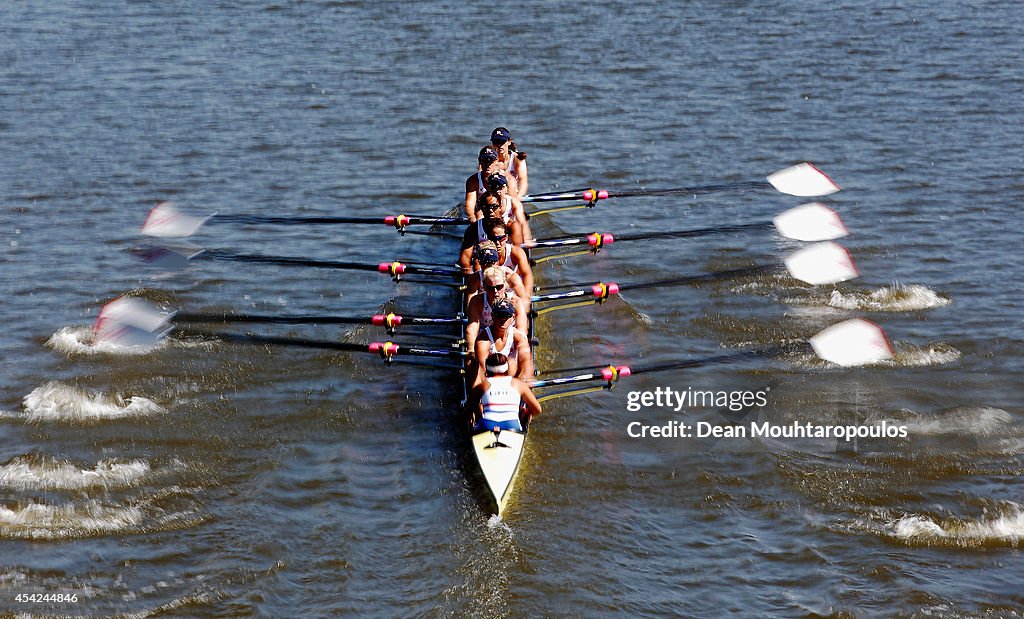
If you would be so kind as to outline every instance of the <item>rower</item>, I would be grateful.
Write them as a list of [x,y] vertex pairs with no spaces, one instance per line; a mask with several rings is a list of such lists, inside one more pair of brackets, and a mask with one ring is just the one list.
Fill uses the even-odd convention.
[[521,247],[523,243],[523,227],[519,222],[512,218],[511,210],[501,211],[502,200],[495,194],[487,193],[481,198],[480,207],[486,213],[486,217],[469,224],[464,232],[460,250],[459,265],[463,268],[463,272],[468,275],[474,271],[471,267],[475,246],[488,238],[489,231],[496,221],[504,224],[504,229],[511,241],[512,245]]
[[534,279],[528,255],[524,249],[509,242],[509,237],[507,233],[507,226],[498,220],[491,220],[485,227],[488,239],[494,242],[499,253],[499,265],[510,268],[519,274],[527,291],[532,294],[534,287]]
[[[509,219],[515,220],[522,229],[522,237],[525,242],[533,239],[523,204],[514,193],[514,187],[510,187],[506,176],[502,174],[491,174],[486,180],[488,192],[496,194],[500,198],[502,207],[502,213],[509,213]],[[517,245],[523,245],[520,241]]]
[[524,334],[528,330],[528,310],[525,301],[510,292],[506,277],[506,272],[499,266],[495,265],[483,271],[483,294],[478,294],[472,297],[468,303],[466,312],[467,324],[465,333],[467,342],[475,343],[481,329],[491,326],[494,322],[493,313],[497,304],[503,300],[508,301],[513,310],[515,319],[514,323]]
[[484,146],[478,154],[478,171],[468,177],[465,184],[466,191],[465,204],[466,213],[470,220],[474,221],[483,217],[476,205],[481,195],[488,191],[487,178],[492,175],[498,174],[504,177],[507,183],[512,183],[518,196],[518,186],[514,178],[510,177],[499,160],[500,156],[498,149],[492,146]]
[[508,360],[504,354],[497,353],[488,356],[485,363],[486,378],[472,390],[467,401],[467,408],[477,429],[489,431],[512,430],[518,432],[525,431],[520,409],[525,408],[526,423],[535,416],[542,412],[541,405],[526,383],[510,375]]
[[507,171],[509,176],[517,182],[518,188],[512,194],[518,197],[526,196],[528,192],[528,173],[526,160],[527,156],[525,152],[519,152],[508,129],[504,127],[497,127],[491,134],[491,144],[497,151],[499,155],[498,161],[503,169]]
[[[490,267],[498,265],[500,255],[495,242],[488,240],[484,240],[477,245],[474,254],[474,260],[477,270],[466,279],[466,286],[467,304],[477,294],[483,290],[484,278],[484,271]],[[510,267],[499,266],[505,273],[505,278],[507,286],[517,297],[525,302],[528,311],[530,307],[529,294],[519,274]]]
[[494,304],[492,311],[493,322],[490,326],[484,327],[477,337],[475,343],[475,357],[478,369],[474,385],[484,380],[484,367],[486,359],[493,353],[500,353],[506,356],[508,361],[508,374],[522,380],[532,380],[534,374],[530,344],[526,332],[514,326],[517,309],[510,299],[501,299]]

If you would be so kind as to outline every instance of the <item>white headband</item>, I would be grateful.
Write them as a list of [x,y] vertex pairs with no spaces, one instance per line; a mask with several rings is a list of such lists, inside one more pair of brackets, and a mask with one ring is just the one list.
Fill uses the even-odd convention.
[[505,373],[508,371],[509,367],[507,362],[503,363],[503,364],[495,366],[488,364],[486,366],[486,371],[494,373]]

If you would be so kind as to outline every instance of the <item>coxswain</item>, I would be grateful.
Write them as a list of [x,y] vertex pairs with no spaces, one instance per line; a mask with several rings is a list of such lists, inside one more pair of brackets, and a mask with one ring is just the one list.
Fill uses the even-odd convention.
[[488,191],[487,177],[497,174],[505,178],[506,183],[515,186],[515,195],[518,195],[518,186],[514,178],[511,178],[499,160],[500,156],[498,149],[492,146],[484,146],[478,154],[478,171],[468,177],[465,184],[466,191],[465,202],[465,210],[468,217],[472,222],[484,216],[476,207],[481,195]]
[[[497,429],[523,432],[530,419],[542,413],[541,405],[526,383],[510,375],[510,365],[506,356],[498,352],[487,357],[485,364],[486,377],[471,391],[467,400],[467,409],[472,418],[474,426],[479,430],[492,431]],[[522,417],[525,408],[525,425]]]
[[526,196],[528,191],[528,183],[527,156],[525,152],[519,152],[517,147],[508,129],[504,127],[497,127],[491,134],[491,144],[497,151],[499,155],[498,162],[511,178],[516,181],[517,187],[513,194],[518,197]]
[[505,270],[496,265],[484,270],[483,275],[483,294],[478,294],[471,298],[467,307],[466,342],[475,343],[478,335],[481,330],[492,325],[494,321],[493,314],[494,309],[500,301],[507,301],[514,310],[515,323],[524,334],[528,326],[528,312],[525,302],[510,291],[506,278]]
[[494,304],[492,311],[492,324],[482,329],[477,336],[475,342],[475,356],[477,369],[475,385],[484,379],[484,367],[486,359],[492,354],[500,353],[508,357],[508,374],[522,380],[533,380],[534,372],[530,344],[526,331],[516,328],[515,324],[517,309],[510,299],[501,299]]

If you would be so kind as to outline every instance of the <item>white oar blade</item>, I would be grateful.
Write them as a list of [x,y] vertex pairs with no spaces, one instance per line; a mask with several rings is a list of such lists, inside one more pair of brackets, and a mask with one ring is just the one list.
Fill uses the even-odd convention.
[[164,312],[154,305],[143,299],[134,297],[120,297],[103,306],[97,319],[97,325],[102,321],[132,326],[149,331],[162,330],[173,317],[176,312]]
[[849,253],[843,246],[831,241],[825,241],[797,251],[787,256],[784,260],[787,269],[793,277],[812,285],[818,285],[831,284],[852,279],[858,277],[859,273]]
[[874,363],[893,358],[893,351],[881,327],[865,319],[853,319],[830,326],[811,338],[810,342],[815,352],[820,358],[842,366],[856,366]]
[[143,299],[121,297],[106,304],[101,310],[94,326],[94,344],[109,344],[128,347],[153,347],[173,329],[169,323],[175,312],[165,312]]
[[782,236],[801,241],[812,242],[832,240],[846,236],[850,233],[837,213],[821,203],[815,202],[802,205],[788,210],[773,218],[773,222],[777,230]]
[[812,197],[828,195],[839,191],[840,187],[825,174],[812,164],[805,162],[776,172],[767,177],[768,182],[779,192],[800,197]]
[[186,237],[195,234],[202,225],[214,215],[200,217],[184,213],[177,209],[172,202],[161,202],[151,210],[142,227],[142,234],[157,237]]

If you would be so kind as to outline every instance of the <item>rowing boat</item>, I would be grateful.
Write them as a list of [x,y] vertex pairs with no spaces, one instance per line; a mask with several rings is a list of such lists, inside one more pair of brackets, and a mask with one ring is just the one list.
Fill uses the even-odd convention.
[[[374,353],[389,364],[398,356],[428,357],[430,362],[458,360],[437,366],[462,370],[474,343],[466,341],[465,299],[458,295],[460,304],[453,316],[397,316],[393,313],[357,316],[220,314],[180,313],[164,310],[136,298],[122,297],[104,305],[97,318],[93,340],[127,346],[153,346],[170,333],[171,321],[203,323],[371,324],[385,327],[390,335],[400,326],[461,328],[460,346],[438,348],[382,342],[361,343],[302,339],[220,332],[202,334],[222,341]],[[562,249],[563,253],[547,255],[531,260],[535,265],[549,260],[596,252],[614,242],[676,238],[771,229],[790,239],[818,243],[790,254],[783,263],[791,276],[811,285],[831,284],[859,275],[846,249],[830,241],[848,233],[838,216],[824,205],[813,203],[794,208],[773,220],[695,230],[662,231],[616,236],[596,233],[539,240],[529,245],[536,250]],[[539,402],[612,388],[621,377],[760,358],[772,358],[798,350],[808,350],[827,361],[843,366],[863,365],[891,357],[892,351],[880,327],[856,318],[830,327],[808,340],[702,358],[680,360],[652,366],[599,365],[550,371],[555,377],[532,381],[532,389],[545,391]],[[406,282],[441,283],[465,292],[465,277],[459,267],[408,264],[397,261],[372,263],[317,260],[295,257],[158,246],[141,253],[144,260],[156,258],[163,268],[180,268],[200,258],[299,267],[375,271]],[[613,197],[675,195],[769,188],[794,196],[819,196],[839,190],[837,186],[811,164],[801,164],[773,174],[765,180],[667,189],[612,192],[589,189],[524,197],[522,201],[540,205],[550,202],[583,200],[582,204],[534,209],[530,216],[595,206],[598,201]],[[181,212],[168,202],[153,208],[141,231],[149,237],[191,237],[208,222],[274,225],[386,224],[405,234],[409,226],[451,226],[467,224],[462,217],[389,216],[385,217],[270,217],[258,215],[211,215],[200,217]],[[697,283],[778,271],[782,265],[775,263],[662,280],[621,284],[609,283],[557,285],[558,292],[534,294],[527,335],[533,348],[535,317],[554,311],[602,303],[620,291]],[[525,449],[528,423],[524,431],[468,432],[473,455],[485,482],[487,510],[500,516],[506,510]],[[467,399],[467,380],[460,380],[463,395],[460,419]]]

